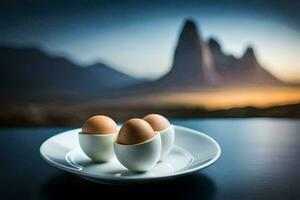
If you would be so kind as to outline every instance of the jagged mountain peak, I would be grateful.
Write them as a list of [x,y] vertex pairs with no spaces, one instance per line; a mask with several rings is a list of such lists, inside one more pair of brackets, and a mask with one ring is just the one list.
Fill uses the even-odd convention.
[[171,70],[163,79],[169,82],[173,82],[180,79],[183,82],[190,82],[191,80],[200,83],[202,83],[206,81],[210,82],[214,80],[213,73],[211,51],[209,47],[206,43],[202,38],[198,31],[197,27],[194,21],[188,18],[184,23],[181,30],[177,45],[175,49],[173,62],[173,66]]
[[[198,33],[197,27],[196,27],[195,23],[191,20],[186,20],[180,33],[180,34],[176,48],[174,54],[173,67],[171,71],[172,74],[181,75],[185,75],[181,72],[184,71],[187,77],[194,74],[202,73],[202,47],[203,42]],[[187,64],[186,60],[190,60],[189,64]]]
[[221,46],[217,39],[213,38],[211,38],[208,40],[208,44],[209,46],[212,50],[216,50],[221,51]]
[[183,28],[183,30],[195,30],[196,31],[197,30],[197,26],[193,19],[188,19],[186,20],[185,20]]
[[202,42],[202,40],[199,34],[198,29],[194,21],[190,19],[189,19],[185,21],[180,34],[178,43],[185,43],[187,45],[191,45],[192,42],[194,42],[194,44],[198,42]]
[[[212,37],[206,42],[202,38],[198,31],[195,21],[191,19],[187,19],[183,24],[175,51],[174,55],[173,66],[170,72],[165,77],[161,78],[168,81],[169,83],[181,85],[199,85],[199,87],[208,86],[212,86],[220,84],[234,84],[238,83],[245,84],[253,84],[257,83],[266,84],[272,84],[279,81],[260,65],[257,59],[255,51],[252,46],[248,46],[243,55],[239,58],[227,54],[223,51],[222,46],[218,40]],[[180,83],[176,82],[180,79]]]
[[252,46],[248,46],[245,51],[242,57],[240,58],[245,59],[252,59],[256,61],[256,57],[254,49]]

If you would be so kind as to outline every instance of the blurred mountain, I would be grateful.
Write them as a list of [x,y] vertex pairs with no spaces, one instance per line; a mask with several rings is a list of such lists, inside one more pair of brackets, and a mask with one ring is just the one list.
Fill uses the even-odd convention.
[[213,37],[206,43],[198,32],[196,25],[192,20],[187,20],[182,28],[175,51],[173,61],[173,65],[170,71],[157,82],[164,87],[167,86],[175,88],[200,88],[212,86],[234,86],[235,84],[244,85],[279,85],[283,83],[260,65],[255,55],[254,49],[251,47],[247,48],[244,54],[241,58],[236,58],[231,55],[227,55],[223,52],[219,43]]
[[253,47],[248,47],[244,53],[241,58],[236,58],[231,55],[227,55],[223,52],[219,43],[212,37],[208,42],[208,44],[211,50],[212,54],[213,61],[215,69],[218,74],[220,78],[220,82],[228,84],[247,84],[252,85],[259,84],[276,85],[283,83],[260,65],[257,59]]
[[170,72],[165,75],[160,81],[162,81],[166,84],[175,84],[180,82],[181,85],[194,84],[200,86],[204,84],[212,84],[218,80],[218,76],[215,71],[213,67],[211,50],[199,34],[196,26],[194,22],[190,20],[187,20],[182,29],[174,55],[173,62],[173,66]]
[[[299,103],[300,89],[282,82],[261,66],[257,58],[253,47],[248,47],[243,55],[239,58],[224,53],[220,44],[216,39],[212,38],[206,41],[200,35],[195,24],[192,20],[188,20],[183,24],[174,53],[173,63],[169,72],[157,80],[153,81],[141,80],[120,72],[102,63],[98,63],[88,66],[80,66],[62,57],[51,56],[38,49],[24,48],[0,47],[0,126],[15,125],[79,125],[89,116],[100,113],[109,115],[117,119],[124,119],[143,116],[149,113],[160,113],[170,117],[241,117],[252,116],[275,117],[299,117]],[[270,108],[254,107],[264,105],[270,106]]]
[[[217,40],[212,37],[207,43],[200,35],[196,25],[191,19],[185,21],[177,42],[174,54],[172,68],[168,73],[156,81],[148,82],[131,77],[112,68],[100,62],[90,66],[79,66],[73,63],[66,58],[50,56],[37,49],[21,49],[5,47],[0,47],[0,86],[1,96],[11,98],[35,97],[36,99],[41,98],[54,98],[79,95],[80,97],[109,95],[113,94],[118,96],[152,92],[169,91],[195,90],[212,87],[231,87],[247,85],[262,86],[282,85],[286,84],[282,82],[261,66],[256,57],[254,49],[251,47],[247,48],[244,54],[239,58],[224,53],[221,46]],[[119,90],[125,88],[127,90]]]
[[[175,49],[172,68],[169,72],[157,81],[147,82],[132,77],[116,70],[102,63],[97,63],[90,66],[79,66],[62,57],[53,57],[37,49],[23,48],[0,47],[0,86],[1,96],[9,98],[21,98],[25,97],[44,98],[56,98],[70,96],[100,96],[115,91],[114,94],[134,94],[138,91],[143,93],[154,92],[165,90],[173,90],[200,89],[210,87],[252,85],[266,86],[275,85],[283,85],[283,83],[260,65],[252,47],[247,48],[243,56],[239,58],[224,53],[221,46],[217,40],[212,37],[207,43],[200,35],[196,25],[191,19],[185,21],[178,39],[177,45]],[[123,90],[125,87],[131,89]]]
[[34,99],[45,98],[53,98],[64,97],[70,95],[78,95],[83,96],[91,94],[100,94],[103,92],[121,88],[140,83],[142,81],[115,70],[107,65],[101,63],[97,63],[89,66],[79,66],[62,57],[56,57],[50,56],[37,49],[29,48],[20,48],[0,47],[0,86],[1,96],[9,98],[29,98],[33,97]]

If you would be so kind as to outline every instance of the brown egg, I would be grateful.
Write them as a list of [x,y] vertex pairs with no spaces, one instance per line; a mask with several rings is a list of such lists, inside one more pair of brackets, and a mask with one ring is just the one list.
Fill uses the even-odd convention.
[[117,131],[117,125],[114,120],[109,117],[102,115],[95,115],[87,120],[83,125],[82,128],[82,133],[91,134],[109,134],[116,133]]
[[144,120],[136,118],[132,119],[131,119],[124,123],[120,130],[116,141],[118,144],[122,144],[129,145],[142,143],[147,141],[154,137],[156,134],[150,125]]
[[146,116],[143,119],[149,123],[152,127],[154,131],[161,131],[166,129],[170,126],[170,122],[166,118],[161,115],[157,114],[150,114]]

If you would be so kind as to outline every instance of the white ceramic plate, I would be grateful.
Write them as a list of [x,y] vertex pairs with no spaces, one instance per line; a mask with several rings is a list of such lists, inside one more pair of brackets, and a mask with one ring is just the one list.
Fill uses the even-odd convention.
[[176,136],[175,141],[175,145],[168,156],[165,161],[159,163],[150,171],[143,173],[134,173],[129,171],[119,163],[115,156],[111,161],[104,163],[93,163],[80,149],[78,141],[78,133],[81,129],[76,129],[64,132],[61,133],[50,138],[43,143],[40,148],[40,152],[43,158],[50,164],[61,169],[78,175],[83,178],[98,182],[110,184],[136,184],[154,181],[158,181],[176,178],[202,169],[214,163],[219,157],[221,153],[221,150],[217,142],[210,137],[198,131],[183,127],[174,125]]

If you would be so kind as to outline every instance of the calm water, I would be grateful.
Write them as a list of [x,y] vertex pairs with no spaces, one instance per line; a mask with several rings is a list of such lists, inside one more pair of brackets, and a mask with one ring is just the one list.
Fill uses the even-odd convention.
[[174,123],[194,128],[203,132],[215,138],[222,148],[222,155],[219,161],[213,167],[205,169],[204,173],[209,175],[212,179],[218,191],[217,195],[228,198],[233,198],[235,193],[247,194],[249,198],[252,197],[270,197],[266,194],[272,193],[272,197],[284,199],[291,197],[295,197],[293,193],[299,189],[298,184],[300,181],[300,161],[299,157],[300,153],[300,120],[280,119],[222,119],[218,120],[189,120],[187,121],[175,120]]

